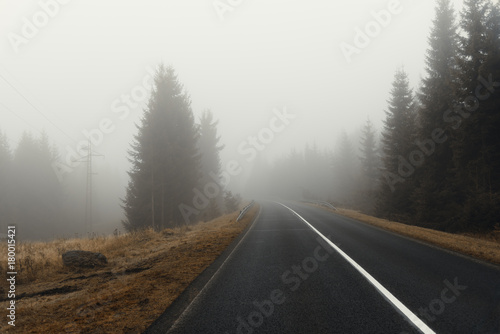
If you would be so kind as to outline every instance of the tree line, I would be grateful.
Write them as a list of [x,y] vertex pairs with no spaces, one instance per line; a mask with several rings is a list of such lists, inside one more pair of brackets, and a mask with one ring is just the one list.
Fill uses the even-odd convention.
[[487,0],[466,0],[460,15],[456,14],[449,0],[438,0],[426,56],[425,77],[416,90],[411,87],[407,73],[401,68],[395,72],[383,126],[380,137],[368,119],[354,144],[345,133],[340,137],[336,150],[321,152],[314,146],[307,146],[303,152],[294,151],[267,167],[271,175],[265,183],[269,192],[282,196],[294,194],[299,198],[329,200],[337,205],[353,208],[382,217],[411,224],[451,231],[478,230],[491,230],[500,223],[500,91],[500,11],[498,3]]
[[151,227],[157,229],[177,226],[201,220],[206,221],[217,217],[224,212],[232,212],[237,210],[241,199],[225,189],[221,181],[221,166],[219,154],[223,147],[219,142],[220,138],[217,131],[217,122],[210,111],[204,111],[199,123],[195,124],[190,98],[179,81],[173,68],[159,65],[154,80],[154,86],[129,152],[129,157],[132,167],[129,173],[130,179],[123,202],[126,218],[122,223],[128,231]]
[[[225,189],[221,181],[221,166],[219,153],[222,149],[217,129],[217,122],[210,110],[204,111],[199,122],[195,122],[189,99],[172,68],[161,65],[157,70],[153,89],[129,152],[132,167],[129,173],[130,179],[122,205],[125,215],[122,225],[129,231],[152,227],[156,229],[178,226],[182,224],[211,220],[226,212],[238,211],[242,198]],[[46,240],[76,234],[84,235],[88,232],[84,227],[85,199],[85,176],[87,172],[84,163],[69,179],[59,180],[54,168],[60,160],[57,148],[50,144],[48,136],[44,133],[37,137],[25,131],[14,151],[10,146],[6,134],[0,131],[0,227],[17,226],[20,238],[27,240]],[[110,215],[106,213],[109,193],[99,194],[94,190],[94,206],[93,215],[104,220]],[[108,187],[111,180],[107,180]]]
[[58,157],[57,151],[49,142],[48,136],[43,132],[38,138],[26,132],[22,136],[15,150],[11,149],[6,134],[0,131],[0,226],[4,232],[9,225],[16,225],[20,237],[24,239],[42,239],[51,238],[64,225],[62,205],[64,191],[52,168],[52,164]]
[[410,88],[407,75],[402,69],[396,73],[383,132],[383,157],[381,190],[377,208],[378,214],[390,218],[395,218],[412,223],[446,230],[491,229],[500,222],[500,178],[497,172],[500,166],[500,76],[500,7],[489,0],[466,0],[458,20],[449,0],[438,0],[434,24],[429,39],[429,48],[426,55],[426,75],[416,93]]
[[[398,69],[394,76],[382,132],[378,133],[369,119],[354,142],[345,132],[341,135],[334,151],[322,151],[310,144],[302,151],[294,150],[271,166],[257,158],[258,166],[249,186],[267,194],[298,199],[319,199],[402,222],[445,230],[490,230],[498,226],[500,219],[500,113],[500,6],[489,0],[465,0],[463,10],[457,16],[449,0],[437,0],[436,12],[426,54],[426,75],[417,89],[412,89],[405,69]],[[222,213],[236,211],[242,199],[223,188],[219,153],[222,149],[215,119],[210,111],[205,111],[199,122],[195,121],[189,96],[179,81],[173,68],[160,65],[157,69],[151,94],[129,152],[131,167],[123,207],[125,218],[121,223],[129,231],[150,227],[160,229],[216,217]],[[14,151],[10,149],[6,136],[0,132],[0,225],[19,224],[28,237],[38,238],[64,231],[72,217],[64,211],[66,191],[51,168],[59,156],[44,133],[38,138],[25,133]]]

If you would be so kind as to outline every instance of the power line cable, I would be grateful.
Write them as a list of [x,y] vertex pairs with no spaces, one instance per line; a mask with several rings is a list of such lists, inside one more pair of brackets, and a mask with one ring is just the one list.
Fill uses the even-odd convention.
[[22,117],[16,113],[11,109],[3,103],[0,100],[0,106],[1,106],[8,111],[14,115],[22,121],[27,125],[40,134],[43,134],[41,130],[38,129],[27,121]]
[[26,101],[30,106],[45,118],[48,122],[62,133],[68,138],[75,143],[78,142],[67,133],[59,127],[53,122],[31,102],[13,85],[0,73],[0,77]]

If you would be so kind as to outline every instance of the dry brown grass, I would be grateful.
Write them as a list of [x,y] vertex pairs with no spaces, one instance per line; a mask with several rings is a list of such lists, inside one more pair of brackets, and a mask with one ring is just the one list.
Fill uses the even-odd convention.
[[379,227],[396,233],[416,239],[447,249],[496,264],[500,264],[500,232],[494,232],[487,234],[458,234],[448,233],[420,227],[408,225],[379,218],[363,214],[353,210],[343,209],[339,209],[336,211],[323,207],[323,209]]
[[[16,328],[11,327],[2,321],[1,333],[19,332],[31,333],[140,333],[156,319],[205,268],[209,266],[248,225],[258,210],[256,206],[250,210],[242,221],[235,223],[237,213],[226,215],[207,223],[157,232],[150,230],[117,236],[82,239],[57,240],[47,243],[21,243],[17,248],[18,278],[16,296]],[[66,251],[76,249],[102,252],[108,259],[107,267],[74,271],[63,266],[61,256]],[[5,310],[7,303],[4,299],[0,304],[0,308]],[[1,245],[0,252],[6,254],[6,245]],[[7,282],[3,280],[0,287],[5,290]],[[1,269],[7,268],[4,261]]]

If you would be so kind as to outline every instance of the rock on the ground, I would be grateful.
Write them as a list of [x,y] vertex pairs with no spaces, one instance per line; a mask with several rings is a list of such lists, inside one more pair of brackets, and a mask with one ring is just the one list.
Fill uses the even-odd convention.
[[71,267],[87,268],[91,268],[103,266],[107,264],[107,258],[102,254],[88,251],[76,250],[71,250],[73,251],[68,251],[62,254],[63,265]]

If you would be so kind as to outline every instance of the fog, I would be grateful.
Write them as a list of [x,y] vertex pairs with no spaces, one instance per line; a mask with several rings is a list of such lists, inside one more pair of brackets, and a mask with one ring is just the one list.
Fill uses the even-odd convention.
[[[69,219],[58,235],[80,232],[85,214],[86,164],[74,162],[83,156],[78,154],[89,136],[93,142],[93,230],[97,233],[110,233],[115,229],[122,229],[123,211],[119,203],[125,195],[131,166],[127,154],[150,95],[154,72],[161,63],[173,67],[191,100],[195,121],[199,121],[203,111],[209,109],[218,121],[217,130],[224,148],[220,153],[223,173],[230,161],[238,161],[242,171],[231,178],[226,188],[248,199],[264,194],[281,196],[307,184],[319,199],[331,196],[330,189],[322,189],[324,172],[319,171],[308,180],[301,180],[286,189],[267,189],[269,178],[293,179],[298,172],[279,173],[274,169],[295,150],[300,153],[312,147],[326,157],[341,153],[340,138],[350,138],[356,157],[360,133],[368,118],[376,131],[380,132],[395,71],[403,67],[408,74],[411,86],[417,89],[425,72],[425,56],[436,2],[430,0],[284,1],[236,1],[134,0],[82,1],[42,0],[38,2],[0,0],[1,59],[0,64],[0,129],[7,137],[13,152],[26,130],[38,138],[45,131],[51,143],[57,147],[60,160],[66,167],[54,173],[65,185]],[[320,169],[331,165],[329,161],[313,164]],[[369,29],[370,35],[360,39],[359,32]],[[455,0],[455,9],[460,10],[463,1]]]

